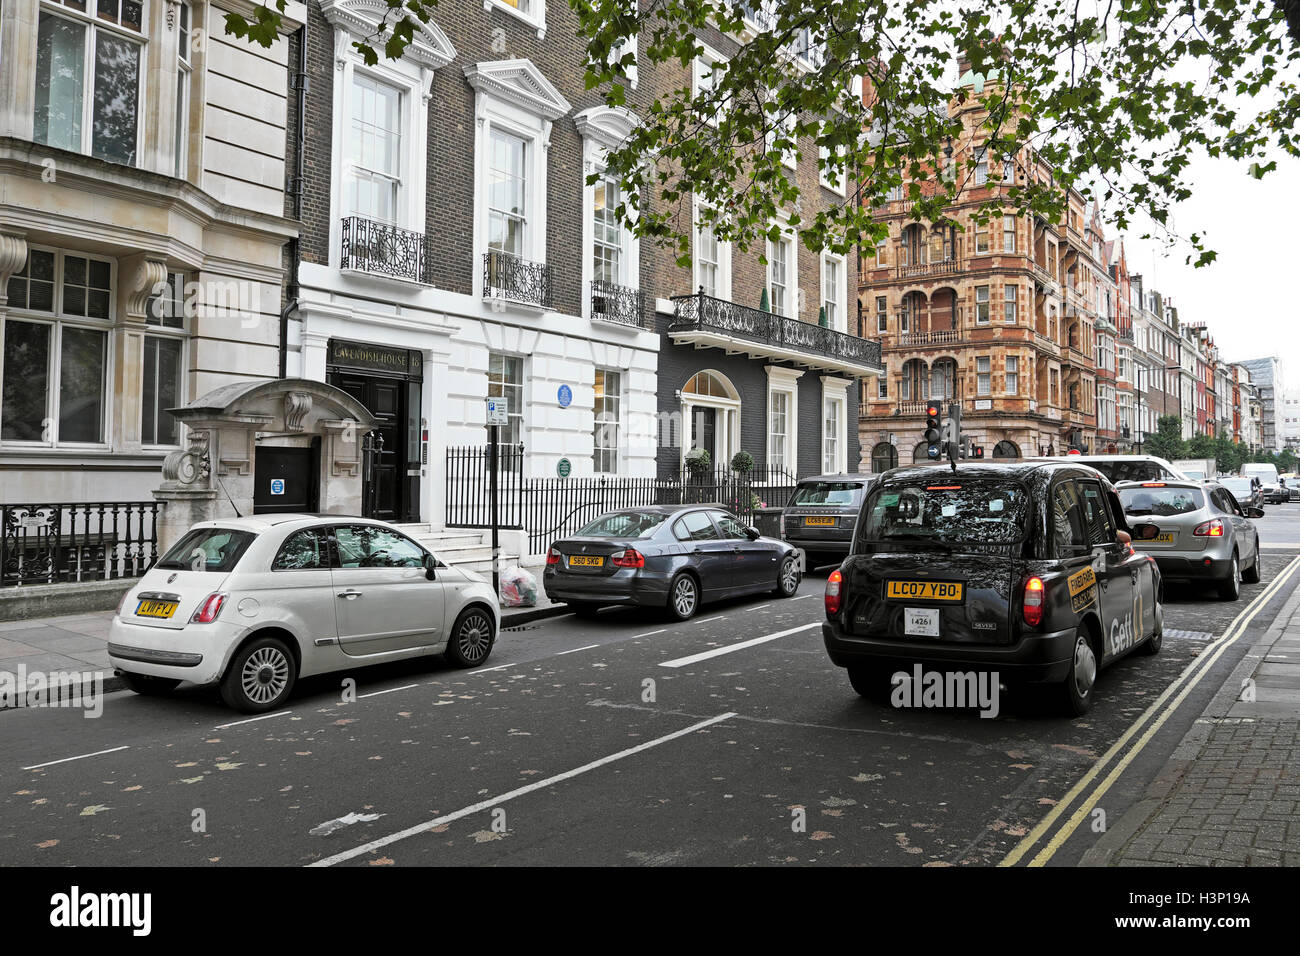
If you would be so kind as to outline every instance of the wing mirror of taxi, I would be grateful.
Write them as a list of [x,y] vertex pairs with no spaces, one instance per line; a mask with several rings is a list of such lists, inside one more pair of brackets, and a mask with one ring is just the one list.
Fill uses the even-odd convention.
[[1140,524],[1132,527],[1132,537],[1136,540],[1148,541],[1153,540],[1159,536],[1159,529],[1157,525],[1151,524]]
[[422,564],[425,570],[426,579],[431,580],[436,580],[436,560],[432,554],[425,553]]
[[1261,518],[1265,516],[1265,512],[1264,509],[1257,507],[1248,507],[1246,510],[1246,516],[1250,518]]
[[753,541],[761,537],[761,533],[757,527],[750,526],[745,528],[745,532],[749,540]]

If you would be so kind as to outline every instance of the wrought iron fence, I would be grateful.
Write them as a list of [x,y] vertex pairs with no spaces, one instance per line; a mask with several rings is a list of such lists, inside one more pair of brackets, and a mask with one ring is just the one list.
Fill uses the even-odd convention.
[[502,299],[550,309],[552,305],[552,293],[551,270],[549,264],[533,262],[499,251],[490,251],[484,254],[483,291],[484,297]]
[[[591,477],[552,478],[522,477],[523,446],[505,446],[498,469],[499,528],[528,530],[530,554],[542,554],[554,539],[574,532],[602,513],[623,508],[671,504],[715,503],[752,522],[760,509],[787,506],[797,484],[794,476],[781,468],[756,468],[747,473],[722,470],[703,473],[686,472],[673,478]],[[446,459],[447,488],[444,524],[450,528],[490,528],[490,448],[482,446],[448,448]]]
[[141,576],[157,559],[156,521],[160,504],[152,501],[108,503],[21,503],[0,505],[0,587],[105,580]]
[[341,231],[341,259],[343,268],[384,275],[425,283],[429,282],[429,265],[426,235],[356,216],[342,218]]
[[645,327],[644,293],[640,290],[630,288],[616,284],[593,280],[591,284],[591,313],[593,318],[609,322],[636,327]]
[[785,347],[807,353],[833,358],[876,369],[881,369],[881,345],[879,341],[860,338],[818,325],[744,306],[699,292],[691,295],[674,296],[675,312],[669,331],[703,331]]

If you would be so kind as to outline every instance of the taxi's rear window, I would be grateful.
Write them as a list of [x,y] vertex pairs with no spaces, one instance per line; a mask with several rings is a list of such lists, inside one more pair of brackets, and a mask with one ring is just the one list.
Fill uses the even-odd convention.
[[1204,496],[1201,490],[1192,488],[1170,487],[1136,487],[1122,489],[1119,494],[1126,515],[1134,517],[1151,516],[1169,517],[1188,513],[1199,510],[1204,507]]
[[863,486],[862,482],[834,481],[800,482],[789,504],[798,506],[852,507],[860,502]]
[[865,542],[914,542],[946,549],[956,544],[1013,544],[1024,540],[1028,492],[1019,483],[937,478],[929,480],[893,483],[881,487],[869,498],[867,515],[860,534]]
[[1152,481],[1161,480],[1170,476],[1166,469],[1157,463],[1146,460],[1126,460],[1107,461],[1095,459],[1089,459],[1084,463],[1101,472],[1113,483],[1124,481]]

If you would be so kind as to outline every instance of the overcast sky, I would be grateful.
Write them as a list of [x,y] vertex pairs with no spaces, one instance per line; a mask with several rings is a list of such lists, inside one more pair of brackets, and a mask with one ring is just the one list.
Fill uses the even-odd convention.
[[1196,185],[1193,197],[1174,209],[1173,227],[1181,236],[1195,232],[1206,237],[1208,247],[1217,250],[1218,260],[1200,270],[1184,264],[1189,248],[1184,242],[1166,255],[1157,241],[1140,239],[1146,224],[1135,223],[1125,234],[1128,270],[1141,273],[1164,294],[1173,298],[1181,321],[1206,322],[1223,358],[1233,361],[1276,354],[1281,357],[1289,388],[1300,390],[1300,295],[1289,288],[1291,278],[1300,278],[1300,243],[1295,234],[1295,224],[1300,215],[1300,160],[1278,160],[1278,170],[1257,181],[1247,173],[1247,164],[1201,157],[1192,164],[1188,180]]

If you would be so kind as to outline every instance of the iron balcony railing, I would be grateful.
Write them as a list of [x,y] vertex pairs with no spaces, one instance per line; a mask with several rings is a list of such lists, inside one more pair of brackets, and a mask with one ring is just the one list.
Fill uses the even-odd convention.
[[603,321],[640,328],[645,327],[644,293],[640,290],[598,280],[593,280],[590,285],[592,317]]
[[669,332],[701,331],[789,349],[874,369],[881,370],[881,345],[879,341],[860,338],[818,325],[740,305],[700,293],[673,296],[675,311]]
[[489,251],[483,255],[483,294],[485,298],[499,299],[547,309],[552,308],[552,278],[549,264],[529,261],[510,254],[498,251]]
[[342,218],[341,229],[341,268],[428,284],[429,280],[429,265],[427,241],[425,235],[388,224],[356,216]]

